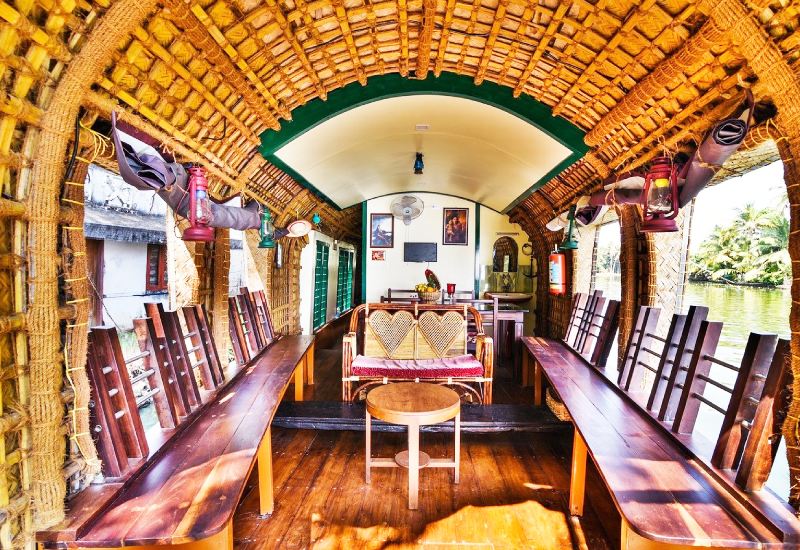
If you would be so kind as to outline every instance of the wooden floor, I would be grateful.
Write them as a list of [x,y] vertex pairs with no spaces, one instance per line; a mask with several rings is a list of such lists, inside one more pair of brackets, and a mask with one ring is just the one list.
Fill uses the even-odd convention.
[[[420,509],[414,512],[407,509],[407,470],[399,469],[374,469],[370,486],[364,480],[364,434],[359,431],[319,431],[273,428],[275,510],[271,518],[258,518],[258,494],[254,478],[249,483],[234,521],[235,547],[243,550],[312,548],[329,549],[471,548],[534,549],[584,548],[602,550],[618,546],[619,521],[599,482],[593,483],[590,471],[587,513],[579,522],[567,516],[571,443],[571,432],[463,434],[460,485],[452,484],[452,472],[444,469],[422,470],[420,477]],[[340,401],[341,355],[340,347],[333,343],[330,349],[316,348],[315,385],[305,387],[305,400]],[[509,369],[500,366],[495,377],[495,403],[531,403],[531,390],[512,383]],[[406,447],[406,435],[401,433],[376,433],[373,437],[373,455],[390,457]],[[452,456],[452,433],[422,433],[420,447],[434,457]],[[595,510],[604,518],[601,525]]]
[[[252,479],[234,521],[235,547],[248,550],[309,548],[328,549],[470,548],[547,549],[574,548],[603,549],[612,547],[591,506],[579,523],[566,515],[569,478],[569,436],[546,434],[464,434],[460,485],[452,484],[452,473],[442,468],[421,471],[419,511],[407,509],[407,472],[402,469],[374,469],[370,486],[364,480],[364,434],[357,432],[342,432],[275,429],[273,437],[276,510],[270,518],[258,519],[258,492]],[[391,456],[405,447],[405,434],[383,433],[374,436],[374,456]],[[452,449],[452,434],[422,434],[421,447],[435,457],[445,457]]]

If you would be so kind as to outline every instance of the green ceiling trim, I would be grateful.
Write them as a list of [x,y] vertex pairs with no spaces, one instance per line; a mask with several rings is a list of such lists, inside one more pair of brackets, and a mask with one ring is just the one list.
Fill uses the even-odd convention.
[[277,131],[269,129],[260,134],[261,144],[259,151],[266,159],[292,176],[296,181],[321,197],[337,209],[341,208],[304,178],[280,160],[275,153],[288,143],[329,119],[354,108],[387,98],[414,95],[445,95],[471,99],[500,109],[529,123],[572,151],[571,155],[536,183],[504,210],[508,211],[531,193],[542,186],[555,175],[582,157],[590,149],[584,142],[584,132],[564,118],[554,116],[548,106],[525,94],[515,99],[511,88],[487,81],[477,87],[472,78],[444,71],[440,76],[420,80],[405,78],[397,73],[370,77],[366,86],[354,83],[330,92],[326,101],[317,98],[292,111],[292,121],[281,121],[281,129]]

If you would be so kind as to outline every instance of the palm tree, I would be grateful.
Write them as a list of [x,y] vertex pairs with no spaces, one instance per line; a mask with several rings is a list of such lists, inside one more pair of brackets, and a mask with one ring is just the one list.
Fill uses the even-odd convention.
[[785,207],[759,209],[750,203],[739,209],[737,218],[728,225],[715,227],[711,234],[700,246],[698,253],[691,259],[690,276],[694,279],[738,283],[756,283],[772,285],[780,285],[789,274],[791,265],[788,254],[789,222],[785,214]]

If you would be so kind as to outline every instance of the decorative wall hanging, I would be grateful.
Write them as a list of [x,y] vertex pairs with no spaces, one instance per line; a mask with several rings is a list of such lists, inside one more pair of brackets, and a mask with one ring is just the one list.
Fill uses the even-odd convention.
[[394,242],[394,216],[390,213],[372,213],[370,216],[370,247],[375,248],[393,248]]
[[443,244],[448,245],[468,245],[468,209],[464,208],[443,208]]

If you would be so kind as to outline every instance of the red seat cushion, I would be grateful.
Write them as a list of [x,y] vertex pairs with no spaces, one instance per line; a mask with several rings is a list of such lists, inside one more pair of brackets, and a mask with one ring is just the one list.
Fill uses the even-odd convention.
[[370,357],[359,355],[353,361],[351,369],[352,374],[358,376],[374,376],[415,379],[413,378],[422,378],[477,377],[483,375],[484,371],[483,365],[472,355],[464,355],[453,357],[434,359],[421,359],[417,360],[409,359],[400,360]]

